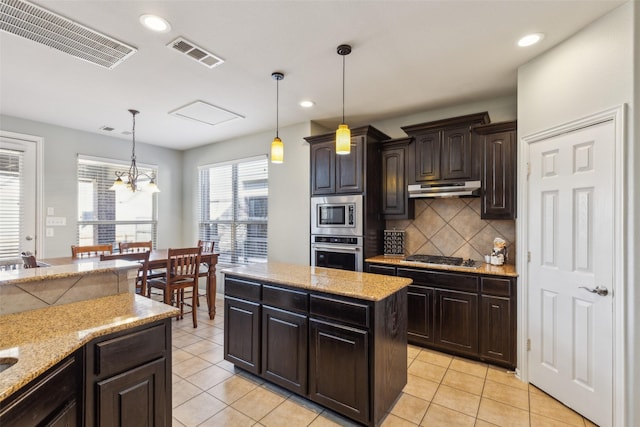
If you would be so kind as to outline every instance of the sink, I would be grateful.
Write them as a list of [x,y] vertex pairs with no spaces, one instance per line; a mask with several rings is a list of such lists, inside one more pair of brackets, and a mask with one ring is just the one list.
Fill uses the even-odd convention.
[[14,364],[18,362],[18,359],[14,357],[0,357],[0,373],[14,365]]

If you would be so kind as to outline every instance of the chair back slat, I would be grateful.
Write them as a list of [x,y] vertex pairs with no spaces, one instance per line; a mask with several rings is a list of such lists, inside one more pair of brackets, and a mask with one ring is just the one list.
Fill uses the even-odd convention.
[[111,244],[105,244],[103,245],[97,245],[79,246],[71,245],[72,258],[78,258],[97,257],[104,254],[111,254],[113,247]]
[[193,280],[197,280],[197,274],[198,276],[202,249],[201,247],[196,247],[192,248],[168,249],[168,258],[167,271],[170,272],[171,280],[184,280],[188,279]]
[[202,252],[205,253],[212,253],[214,250],[215,242],[213,241],[198,240],[198,246],[202,248]]
[[152,250],[152,241],[147,241],[143,242],[119,242],[119,249],[120,253],[125,253],[146,252]]

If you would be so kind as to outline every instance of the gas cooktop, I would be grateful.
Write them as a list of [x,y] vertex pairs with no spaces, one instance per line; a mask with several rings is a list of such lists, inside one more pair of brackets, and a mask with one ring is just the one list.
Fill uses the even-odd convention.
[[406,261],[424,263],[428,264],[443,265],[462,267],[473,268],[477,268],[482,264],[472,259],[465,260],[460,257],[451,257],[435,255],[427,255],[417,254],[408,256],[404,260]]

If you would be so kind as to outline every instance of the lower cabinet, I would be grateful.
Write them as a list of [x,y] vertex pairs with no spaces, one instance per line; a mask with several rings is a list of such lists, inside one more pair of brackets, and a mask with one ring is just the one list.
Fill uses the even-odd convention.
[[408,342],[414,344],[493,363],[514,369],[517,361],[516,352],[516,278],[507,277],[445,272],[419,268],[399,267],[380,264],[369,264],[366,270],[371,273],[402,276],[412,278],[414,282],[408,288],[408,316],[407,328]]
[[266,283],[255,282],[227,275],[225,279],[225,359],[237,366],[365,425],[376,425],[391,407],[406,384],[407,374],[406,289],[401,290],[381,301],[363,300],[307,291]]

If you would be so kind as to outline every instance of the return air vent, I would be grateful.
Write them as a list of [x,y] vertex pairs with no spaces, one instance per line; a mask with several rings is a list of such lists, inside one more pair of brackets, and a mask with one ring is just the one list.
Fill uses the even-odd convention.
[[113,68],[135,53],[136,49],[114,39],[26,1],[20,0],[0,0],[0,30],[13,34],[58,50],[80,59],[109,69]]
[[223,59],[190,42],[185,39],[180,37],[168,44],[167,47],[171,48],[204,65],[209,68],[213,68],[225,62]]

